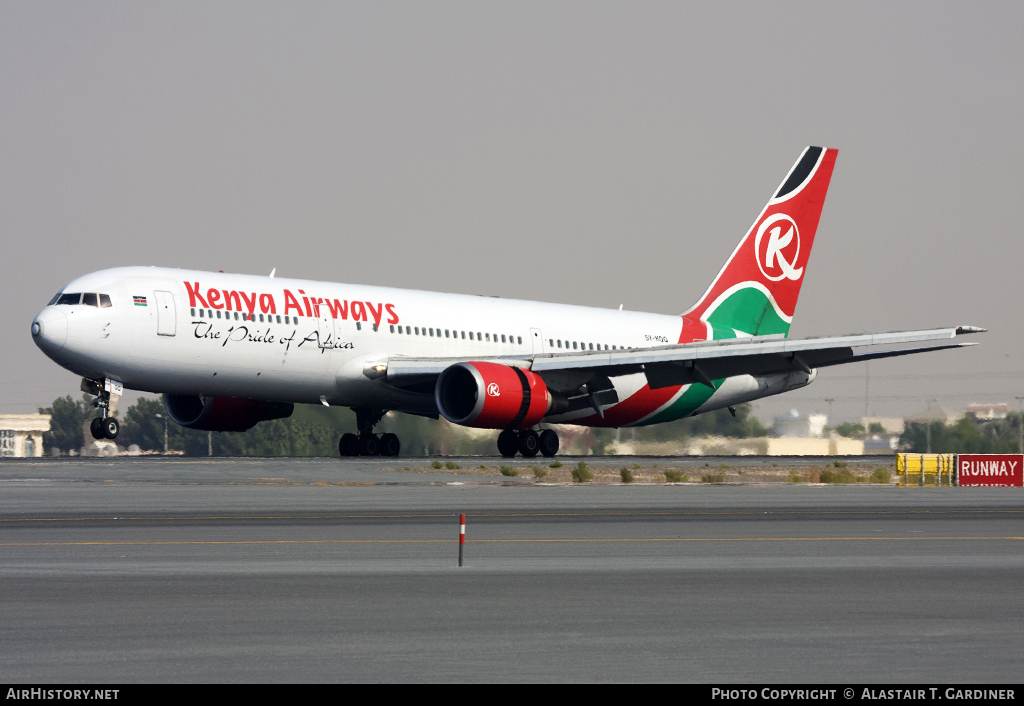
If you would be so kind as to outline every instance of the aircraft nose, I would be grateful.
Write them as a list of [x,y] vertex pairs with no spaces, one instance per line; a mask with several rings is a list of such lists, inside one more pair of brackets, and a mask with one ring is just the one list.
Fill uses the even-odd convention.
[[66,342],[68,325],[66,315],[55,307],[47,307],[36,317],[31,326],[32,335],[37,346],[49,355],[61,350]]

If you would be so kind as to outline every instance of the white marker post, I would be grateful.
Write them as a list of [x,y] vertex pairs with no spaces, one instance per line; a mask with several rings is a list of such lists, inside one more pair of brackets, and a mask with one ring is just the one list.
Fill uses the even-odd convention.
[[460,524],[459,547],[459,567],[463,567],[465,536],[465,514],[460,514]]

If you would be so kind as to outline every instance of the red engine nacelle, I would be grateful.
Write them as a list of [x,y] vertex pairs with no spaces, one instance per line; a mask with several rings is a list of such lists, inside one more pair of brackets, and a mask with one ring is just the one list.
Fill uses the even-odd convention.
[[440,413],[452,423],[474,427],[500,429],[514,428],[523,429],[531,427],[544,417],[551,405],[551,397],[543,380],[532,371],[492,362],[459,362],[445,369],[438,378],[435,390],[435,398]]
[[295,406],[291,403],[272,402],[228,397],[207,397],[195,395],[179,395],[163,394],[163,400],[166,411],[172,420],[184,427],[192,429],[214,431],[246,431],[262,421],[290,417]]

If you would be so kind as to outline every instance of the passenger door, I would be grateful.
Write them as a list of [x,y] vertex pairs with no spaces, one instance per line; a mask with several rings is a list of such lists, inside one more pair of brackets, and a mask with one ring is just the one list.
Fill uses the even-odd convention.
[[174,299],[172,293],[168,291],[154,291],[156,301],[157,313],[157,334],[161,336],[175,336],[176,332],[176,315]]

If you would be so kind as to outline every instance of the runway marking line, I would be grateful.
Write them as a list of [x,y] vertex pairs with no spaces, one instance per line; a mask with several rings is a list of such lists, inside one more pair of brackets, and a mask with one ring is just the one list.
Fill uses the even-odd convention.
[[[466,513],[467,518],[568,517],[687,517],[749,516],[760,517],[767,515],[783,516],[856,515],[934,515],[967,514],[981,515],[1024,514],[1024,509],[984,510],[957,509],[953,510],[875,510],[824,511],[812,510],[772,511],[757,510],[747,511],[706,512],[696,511],[633,512],[521,513]],[[0,523],[51,522],[84,522],[117,520],[148,521],[246,520],[300,520],[323,519],[421,519],[458,517],[458,513],[420,513],[416,514],[374,515],[265,515],[252,516],[246,515],[234,516],[226,515],[204,516],[111,516],[52,518],[45,517],[27,518],[0,518]]]
[[[379,484],[375,482],[335,481],[285,481],[259,481],[252,483],[252,485],[297,486],[374,486]],[[222,485],[248,485],[251,483],[225,483]]]
[[[791,542],[850,541],[951,541],[982,540],[989,541],[1024,540],[1024,537],[1010,536],[973,537],[946,536],[942,537],[795,537],[773,538],[591,538],[478,539],[467,540],[467,543],[637,543],[659,542]],[[154,546],[177,545],[263,545],[286,544],[388,544],[455,543],[450,539],[338,540],[325,539],[321,540],[202,540],[176,541],[125,541],[59,542],[16,542],[0,543],[0,547],[63,546]]]

